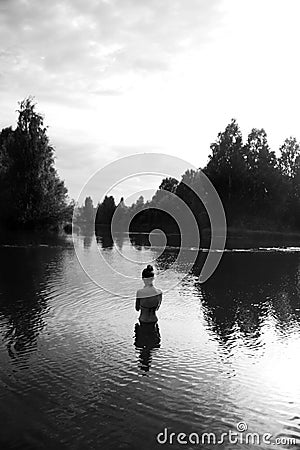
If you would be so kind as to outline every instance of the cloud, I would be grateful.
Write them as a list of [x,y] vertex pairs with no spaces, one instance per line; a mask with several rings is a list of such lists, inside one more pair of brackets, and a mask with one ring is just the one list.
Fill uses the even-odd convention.
[[92,91],[93,94],[101,96],[117,96],[122,94],[121,90],[115,89],[97,89]]
[[[52,0],[48,2],[37,0],[0,0],[0,94],[2,105],[0,112],[0,126],[8,126],[15,123],[17,102],[30,95],[34,96],[40,112],[45,114],[45,123],[50,125],[49,136],[56,149],[57,157],[56,164],[60,175],[66,182],[72,196],[76,196],[83,182],[98,168],[108,161],[122,155],[155,149],[149,136],[153,134],[152,125],[153,120],[147,111],[142,112],[137,99],[123,98],[127,93],[144,83],[147,79],[170,71],[177,56],[185,53],[186,49],[192,42],[202,45],[208,38],[208,30],[216,26],[221,14],[218,9],[219,0],[189,0],[188,4],[182,0],[88,0]],[[139,97],[143,103],[147,110],[147,100]]]
[[189,0],[188,4],[181,0],[150,0],[146,1],[134,0],[113,0],[99,1],[71,0],[44,2],[37,0],[12,0],[0,2],[0,50],[1,80],[0,87],[15,89],[19,92],[29,92],[38,96],[51,94],[58,99],[88,95],[97,92],[101,95],[111,95],[128,88],[128,84],[134,83],[136,77],[167,70],[176,54],[184,51],[186,45],[194,41],[201,43],[207,40],[208,30],[215,24],[220,15],[217,8],[218,0]]
[[[54,147],[56,151],[56,166],[60,177],[64,180],[72,196],[77,198],[81,190],[92,176],[108,164],[124,156],[142,152],[155,152],[157,149],[147,146],[110,145],[94,138],[82,133],[72,130],[71,134],[64,135],[60,132],[58,136],[51,136],[51,143]],[[97,188],[92,183],[90,194],[95,201],[99,201]],[[123,195],[131,191],[127,187]],[[96,177],[96,186],[100,178]]]

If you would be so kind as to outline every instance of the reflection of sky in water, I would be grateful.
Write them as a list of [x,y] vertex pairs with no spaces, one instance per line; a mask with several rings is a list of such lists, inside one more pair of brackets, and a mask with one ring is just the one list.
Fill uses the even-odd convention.
[[[299,272],[300,254],[288,252],[226,253],[214,276],[204,285],[198,283],[198,267],[165,295],[159,313],[159,330],[136,332],[137,313],[134,309],[135,291],[141,285],[140,272],[149,257],[158,252],[137,237],[134,243],[124,236],[112,246],[108,237],[103,236],[102,241],[79,236],[76,243],[84,261],[99,280],[104,280],[108,273],[101,263],[99,252],[112,264],[132,278],[106,280],[107,286],[122,282],[122,289],[132,297],[117,297],[97,287],[82,270],[71,245],[61,242],[46,247],[44,243],[0,248],[3,264],[0,276],[0,333],[2,340],[0,351],[0,414],[3,419],[2,444],[41,447],[43,441],[56,448],[63,442],[71,448],[100,448],[155,448],[155,437],[165,426],[175,432],[210,431],[218,433],[235,429],[236,423],[242,420],[248,423],[249,431],[300,437],[300,393],[299,372],[300,335]],[[162,254],[155,265],[158,274],[176,260],[176,249],[171,249]],[[119,250],[141,262],[139,267],[122,261]],[[171,277],[163,282],[173,282],[184,268],[177,266]]]

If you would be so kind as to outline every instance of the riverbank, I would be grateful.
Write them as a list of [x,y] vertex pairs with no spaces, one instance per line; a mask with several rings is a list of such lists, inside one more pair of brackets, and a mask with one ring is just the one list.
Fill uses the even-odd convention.
[[[235,228],[229,228],[227,230],[226,248],[229,249],[256,248],[265,247],[263,248],[276,247],[300,247],[300,233],[294,232],[271,231],[267,230],[254,230]],[[210,241],[210,230],[207,229],[202,232],[201,238],[202,236],[203,245],[208,246]]]
[[[277,231],[262,229],[247,229],[236,227],[228,227],[227,229],[225,249],[239,249],[278,247],[300,247],[300,232],[284,231]],[[163,230],[167,236],[168,245],[175,246],[180,246],[180,234],[172,230],[168,230],[165,225]],[[201,232],[200,248],[209,248],[211,240],[211,228],[203,228]],[[134,230],[130,230],[133,235],[143,234],[147,234],[151,232],[150,227],[145,227]],[[221,231],[219,234],[216,229],[216,235],[221,237]],[[191,245],[194,246],[194,240],[191,238]]]
[[[265,230],[254,230],[228,227],[225,248],[228,249],[240,249],[280,247],[300,247],[300,232],[294,232],[273,231]],[[42,242],[55,239],[58,237],[62,238],[71,234],[71,230],[65,230],[61,227],[50,231],[48,228],[35,230],[14,230],[0,229],[0,242],[1,244],[23,241],[25,235],[27,239],[32,239],[35,241]],[[149,245],[147,237],[152,230],[151,229],[135,230],[131,230],[130,233],[134,240],[141,241],[141,245]],[[165,230],[167,237],[167,245],[176,247],[180,247],[181,243],[180,234],[171,232]],[[210,228],[201,229],[201,235],[200,248],[210,248],[211,232]],[[96,235],[110,234],[109,226],[97,227]],[[77,229],[77,234],[88,235],[94,235],[94,227],[87,229]],[[194,242],[191,239],[191,245]],[[123,234],[120,230],[120,235]]]
[[[300,247],[300,233],[294,232],[284,232],[264,230],[253,230],[229,227],[227,230],[225,249],[250,249],[282,247]],[[211,241],[211,231],[209,228],[201,229],[200,248],[209,248]],[[167,245],[175,247],[180,247],[181,243],[180,235],[178,233],[170,232],[166,232],[167,240]],[[130,233],[134,238],[135,240],[140,241],[139,236],[144,236],[143,241],[147,240],[149,230],[140,230],[138,231],[133,231]],[[191,236],[190,245],[194,247],[195,243],[194,239]],[[216,231],[216,235],[222,235]],[[189,238],[185,241],[189,244]]]

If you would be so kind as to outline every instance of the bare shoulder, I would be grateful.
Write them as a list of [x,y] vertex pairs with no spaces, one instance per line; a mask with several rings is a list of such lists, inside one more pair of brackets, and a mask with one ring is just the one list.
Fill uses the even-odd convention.
[[136,293],[136,296],[137,298],[142,297],[142,292],[143,290],[142,289],[138,289]]

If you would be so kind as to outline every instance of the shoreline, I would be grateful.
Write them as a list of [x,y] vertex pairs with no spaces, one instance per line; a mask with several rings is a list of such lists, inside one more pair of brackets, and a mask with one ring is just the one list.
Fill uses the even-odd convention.
[[[255,230],[230,227],[227,230],[225,249],[252,249],[279,247],[283,248],[288,247],[300,247],[300,232],[292,231],[285,231]],[[72,233],[67,233],[61,230],[57,232],[48,229],[30,230],[8,230],[2,228],[0,242],[5,243],[10,243],[15,240],[18,241],[25,237],[41,240],[47,240],[47,237],[52,240],[56,237],[61,239],[65,236],[70,236]],[[200,249],[206,249],[210,248],[211,232],[209,228],[201,229]],[[165,230],[168,238],[168,246],[180,247],[180,234]],[[142,229],[138,230],[130,230],[128,234],[133,235],[143,235],[147,236],[150,230]],[[104,226],[99,228],[104,234],[109,233],[109,227]],[[79,234],[86,235],[86,230],[77,230]],[[92,236],[96,232],[93,227],[88,234]],[[127,233],[120,230],[118,233]]]
[[300,233],[294,232],[273,231],[267,230],[244,230],[236,228],[228,228],[227,233],[227,238],[225,248],[234,248],[249,247],[253,248],[266,247],[300,247]]
[[[244,249],[252,248],[256,249],[260,248],[283,247],[300,247],[300,232],[292,231],[288,232],[280,231],[242,229],[240,228],[229,227],[227,230],[225,249]],[[211,230],[207,228],[201,230],[201,234],[200,247],[207,250],[210,246],[211,234]],[[170,239],[170,241],[175,240],[180,236],[176,233],[168,232],[166,234]],[[135,231],[131,230],[130,234],[147,234],[150,232],[143,230]]]

